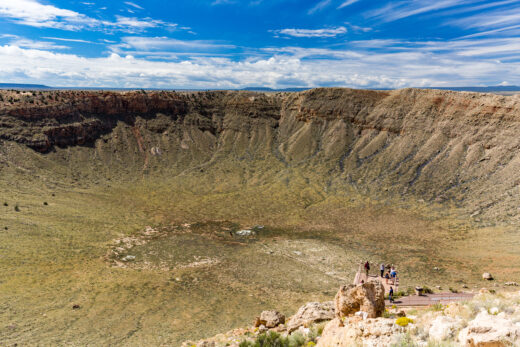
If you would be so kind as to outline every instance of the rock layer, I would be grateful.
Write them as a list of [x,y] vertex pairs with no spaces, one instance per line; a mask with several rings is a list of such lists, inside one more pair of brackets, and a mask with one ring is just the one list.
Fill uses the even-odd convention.
[[[162,167],[182,162],[186,169],[215,161],[221,158],[235,158],[241,160],[266,160],[289,167],[304,167],[325,173],[331,189],[342,189],[346,185],[379,198],[396,197],[414,198],[429,203],[453,203],[475,220],[519,222],[520,180],[516,174],[520,167],[520,137],[520,98],[485,94],[409,89],[390,91],[371,91],[344,89],[317,89],[299,93],[207,92],[193,93],[157,92],[91,92],[77,91],[23,92],[19,94],[3,90],[0,105],[0,140],[24,144],[42,153],[51,152],[60,147],[80,146],[97,147],[102,153],[117,150],[113,145],[128,138],[124,155],[140,152],[144,167],[148,167],[149,156],[163,155]],[[101,155],[94,157],[108,167],[114,164]],[[123,130],[115,131],[119,125],[124,125]]]

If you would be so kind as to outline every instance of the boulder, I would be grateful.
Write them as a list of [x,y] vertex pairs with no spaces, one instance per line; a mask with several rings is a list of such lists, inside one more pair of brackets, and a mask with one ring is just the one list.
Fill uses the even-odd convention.
[[332,320],[334,317],[334,303],[331,301],[322,303],[316,302],[310,302],[299,308],[296,314],[289,319],[287,323],[287,331],[290,332],[297,330],[300,327],[307,327],[313,323],[318,323],[323,321]]
[[430,338],[437,341],[441,341],[455,337],[456,335],[455,333],[460,330],[463,326],[463,320],[459,318],[455,318],[448,316],[437,316],[433,321],[428,331]]
[[481,311],[475,318],[475,319],[469,322],[467,327],[461,330],[458,337],[459,341],[462,346],[475,347],[498,347],[516,345],[520,342],[520,327],[514,324],[511,319],[507,319],[501,316],[490,315],[487,311]]
[[482,278],[485,280],[493,280],[493,276],[489,273],[487,272],[482,274]]
[[346,317],[354,315],[356,312],[361,311],[366,312],[368,318],[373,318],[380,317],[383,313],[385,308],[384,293],[384,287],[382,283],[378,281],[373,281],[357,285],[345,285],[341,287],[335,297],[335,316],[340,319]]
[[279,312],[274,310],[270,310],[266,311],[263,311],[260,316],[255,322],[255,326],[258,322],[260,324],[257,326],[263,325],[267,328],[274,328],[281,324],[285,324],[285,316]]
[[401,328],[394,323],[395,320],[382,318],[362,320],[358,317],[351,317],[346,319],[345,325],[340,319],[336,318],[326,325],[316,347],[345,347],[360,346],[383,347],[392,346],[396,341],[402,332]]

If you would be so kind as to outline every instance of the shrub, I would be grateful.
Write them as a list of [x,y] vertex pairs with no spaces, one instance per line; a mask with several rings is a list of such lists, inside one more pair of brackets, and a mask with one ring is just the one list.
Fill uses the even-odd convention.
[[426,286],[424,286],[423,289],[423,293],[426,294],[432,294],[434,293],[432,289]]
[[409,324],[414,322],[413,320],[407,317],[401,317],[397,319],[395,323],[400,326],[402,327],[406,327]]
[[43,205],[46,206],[49,204],[47,202],[43,202]]
[[449,291],[453,293],[458,293],[458,290],[454,288],[450,287],[449,286]]
[[6,207],[9,205],[7,204],[9,203],[5,202],[4,201],[3,206],[7,206]]
[[444,306],[440,303],[436,303],[430,306],[430,307],[432,311],[442,311],[444,310]]
[[18,212],[20,211],[20,209],[17,203],[14,208],[15,211]]
[[306,340],[304,336],[299,332],[295,332],[288,337],[288,346],[291,347],[297,347],[304,346],[306,342]]
[[392,344],[391,347],[415,347],[419,345],[415,343],[410,335],[411,334],[405,333],[407,334],[402,334],[399,338],[397,342]]
[[240,343],[238,347],[312,347],[316,345],[315,340],[317,336],[321,335],[323,328],[322,324],[317,326],[313,327],[307,338],[299,332],[296,332],[286,337],[279,334],[275,332],[271,332],[263,333],[257,336],[255,341],[251,341],[245,340]]

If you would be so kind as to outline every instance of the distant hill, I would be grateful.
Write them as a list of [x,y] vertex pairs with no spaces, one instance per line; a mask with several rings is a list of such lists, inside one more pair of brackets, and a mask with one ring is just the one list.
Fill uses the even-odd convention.
[[488,86],[484,87],[427,87],[423,89],[432,89],[447,90],[458,91],[479,92],[483,93],[490,92],[488,93],[497,92],[516,92],[516,91],[520,92],[520,86]]
[[0,89],[32,89],[30,90],[39,89],[52,89],[52,87],[47,86],[43,85],[33,84],[22,84],[4,83],[0,83]]
[[266,87],[247,87],[240,90],[250,91],[263,92],[298,92],[307,90],[313,88],[292,88],[278,89],[274,89]]

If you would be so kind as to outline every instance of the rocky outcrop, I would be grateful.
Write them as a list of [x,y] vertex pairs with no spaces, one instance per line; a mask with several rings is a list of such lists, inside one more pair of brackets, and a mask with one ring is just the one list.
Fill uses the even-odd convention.
[[470,321],[467,327],[460,331],[458,338],[461,345],[471,347],[504,347],[514,345],[519,342],[520,334],[520,324],[516,324],[510,319],[506,319],[504,315],[491,315],[485,311],[481,311],[472,321]]
[[318,340],[317,347],[344,347],[359,346],[382,347],[390,346],[395,342],[397,337],[402,331],[400,327],[394,323],[394,319],[383,319],[385,318],[362,320],[358,317],[348,319],[343,323],[340,319],[336,318],[327,324],[320,339]]
[[297,330],[300,327],[307,327],[312,324],[330,320],[334,319],[334,303],[331,301],[323,303],[315,302],[310,302],[299,308],[296,314],[289,319],[287,323],[287,331],[290,332]]
[[285,323],[285,316],[279,312],[274,310],[269,310],[267,311],[263,311],[260,316],[255,321],[255,327],[263,326],[267,328],[274,328],[280,325]]
[[341,320],[342,318],[351,316],[360,311],[366,313],[367,318],[373,318],[380,317],[384,311],[385,307],[384,294],[384,286],[378,281],[374,281],[372,282],[365,283],[358,285],[346,285],[342,286],[336,295],[334,300],[336,317]]

